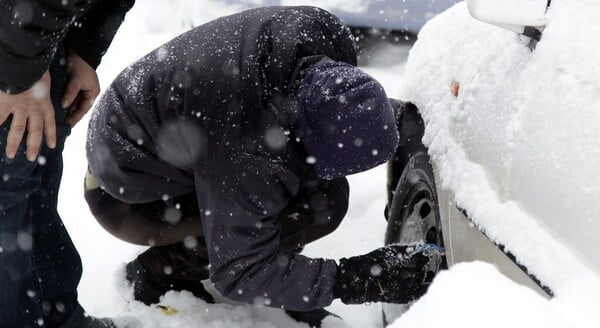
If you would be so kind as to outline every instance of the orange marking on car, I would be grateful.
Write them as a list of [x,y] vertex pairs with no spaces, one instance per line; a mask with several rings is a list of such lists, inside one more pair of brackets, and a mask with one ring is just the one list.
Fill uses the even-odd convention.
[[460,89],[460,82],[456,81],[453,81],[451,87],[452,94],[456,97],[458,97]]

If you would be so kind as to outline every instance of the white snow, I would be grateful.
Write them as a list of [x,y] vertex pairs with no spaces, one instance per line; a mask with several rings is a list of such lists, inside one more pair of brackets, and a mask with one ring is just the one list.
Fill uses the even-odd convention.
[[[577,260],[569,258],[570,252],[529,219],[529,215],[520,205],[499,196],[500,186],[495,186],[477,163],[485,155],[466,155],[448,127],[450,121],[460,117],[458,106],[444,107],[439,104],[456,101],[446,93],[452,78],[459,80],[464,88],[470,83],[484,85],[479,79],[503,79],[512,76],[501,62],[504,57],[508,63],[513,55],[527,57],[527,52],[507,42],[497,46],[492,42],[476,45],[463,41],[476,37],[467,30],[458,39],[458,30],[439,31],[446,20],[461,27],[467,24],[466,6],[459,5],[452,15],[445,16],[427,29],[429,35],[440,33],[439,38],[460,40],[465,46],[491,50],[481,52],[481,61],[462,57],[474,63],[466,73],[452,69],[460,63],[451,61],[439,66],[422,66],[429,61],[441,59],[428,57],[430,52],[435,54],[457,52],[460,47],[450,47],[447,42],[439,42],[430,49],[423,45],[412,53],[414,59],[418,53],[424,58],[413,60],[406,68],[409,74],[403,76],[405,66],[403,62],[392,66],[370,67],[366,70],[380,80],[391,96],[415,95],[420,86],[433,83],[431,90],[438,90],[437,94],[420,95],[416,102],[434,110],[428,111],[428,142],[437,161],[443,163],[444,185],[458,188],[457,200],[477,214],[488,213],[481,223],[497,232],[494,237],[509,237],[515,250],[522,247],[528,250],[527,240],[532,234],[548,241],[549,250],[537,250],[526,258],[535,262],[547,273],[542,279],[558,286],[556,299],[549,301],[500,275],[496,269],[484,263],[459,264],[436,278],[429,293],[390,327],[510,327],[533,326],[555,327],[592,326],[598,322],[597,276],[588,273]],[[88,115],[73,131],[64,154],[65,164],[59,210],[83,260],[84,273],[79,289],[80,301],[91,314],[98,316],[132,315],[141,319],[146,327],[306,327],[290,320],[281,310],[236,304],[208,305],[187,293],[168,292],[161,303],[176,309],[177,313],[169,315],[154,307],[148,307],[131,300],[130,291],[124,286],[122,269],[124,264],[144,249],[120,241],[106,233],[95,221],[89,212],[83,198],[83,179],[86,167],[84,147]],[[190,22],[206,21],[234,11],[234,5],[221,7],[213,1],[194,0],[203,9],[191,12],[180,2],[146,0],[137,2],[125,21],[99,69],[101,84],[104,91],[116,75],[129,64],[166,41],[191,27]],[[336,232],[306,247],[305,254],[316,257],[335,258],[362,254],[382,245],[386,221],[382,218],[385,201],[385,166],[350,177],[351,193],[349,214]],[[323,328],[354,327],[381,327],[381,313],[379,304],[347,306],[337,301],[328,309],[345,319],[327,321]],[[516,38],[513,34],[491,27],[483,32],[495,37]],[[473,74],[484,64],[492,65],[493,75],[484,77]],[[594,69],[577,71],[582,80],[595,81]],[[508,145],[490,144],[497,153],[508,158]],[[475,93],[458,100],[463,104],[473,100]],[[564,67],[573,72],[571,63],[567,57]],[[560,259],[559,265],[551,261],[551,255]],[[519,126],[509,133],[519,134]],[[514,253],[527,257],[527,251]],[[589,184],[591,190],[600,184]],[[508,101],[496,96],[496,101]],[[496,90],[477,90],[492,93]],[[590,131],[596,138],[599,132]],[[427,75],[439,77],[435,81]],[[448,84],[439,85],[438,79]],[[473,176],[469,182],[464,176]],[[554,54],[548,49],[548,57]],[[533,92],[531,87],[524,92]]]
[[494,267],[484,262],[477,262],[468,264],[458,264],[449,271],[440,273],[436,278],[436,282],[430,287],[426,296],[412,306],[408,312],[394,323],[391,327],[483,327],[494,328],[517,327],[543,327],[548,328],[571,327],[563,316],[557,304],[544,301],[540,295],[526,287],[516,285],[503,275],[499,275]]

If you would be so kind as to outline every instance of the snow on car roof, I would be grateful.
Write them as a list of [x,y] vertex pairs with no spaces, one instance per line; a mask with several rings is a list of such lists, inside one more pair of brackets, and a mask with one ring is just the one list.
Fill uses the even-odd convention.
[[[555,2],[549,12],[547,27],[535,51],[530,51],[525,40],[514,33],[471,19],[463,2],[424,25],[407,63],[403,98],[415,102],[422,112],[427,125],[424,141],[440,174],[442,187],[451,189],[456,194],[456,201],[491,238],[503,244],[543,282],[551,287],[558,299],[572,297],[574,289],[578,291],[576,298],[590,301],[578,302],[576,306],[591,310],[584,318],[594,315],[590,304],[598,305],[597,295],[600,291],[600,258],[596,250],[597,235],[600,231],[600,88],[597,78],[600,73],[600,58],[596,53],[600,45],[600,7],[589,1],[564,0]],[[455,97],[450,90],[454,80],[460,83],[459,96]]]

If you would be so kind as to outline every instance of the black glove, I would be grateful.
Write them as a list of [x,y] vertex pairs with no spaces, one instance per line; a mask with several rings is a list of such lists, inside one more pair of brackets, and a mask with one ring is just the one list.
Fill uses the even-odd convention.
[[369,302],[382,302],[406,304],[424,295],[432,279],[426,273],[438,266],[442,259],[443,250],[435,245],[427,244],[415,244],[413,245],[389,245],[375,250],[367,254],[349,258],[342,258],[339,262],[336,280],[333,291],[335,297],[341,299],[344,304],[359,304]]

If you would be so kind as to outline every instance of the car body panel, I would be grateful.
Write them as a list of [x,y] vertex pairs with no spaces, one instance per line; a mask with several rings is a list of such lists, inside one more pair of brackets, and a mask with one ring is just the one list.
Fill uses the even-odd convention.
[[[484,234],[465,216],[464,212],[458,209],[453,202],[454,196],[451,190],[443,188],[438,188],[438,192],[439,208],[441,220],[443,237],[446,251],[446,259],[449,267],[461,262],[483,261],[494,264],[499,271],[521,285],[526,286],[534,290],[544,297],[550,298],[549,292],[540,287],[536,278],[531,276],[509,256],[504,252]],[[439,180],[439,176],[436,171],[436,180]]]
[[[528,40],[512,32],[474,20],[469,14],[466,4],[461,3],[433,19],[423,27],[408,59],[402,98],[415,103],[422,113],[426,123],[425,143],[440,178],[440,186],[450,191],[448,202],[465,210],[467,214],[492,242],[503,246],[553,291],[566,292],[568,285],[597,280],[600,276],[600,260],[595,247],[597,236],[600,232],[600,207],[596,200],[600,198],[600,116],[600,88],[593,76],[600,76],[600,57],[590,55],[588,40],[600,38],[597,20],[600,9],[583,2],[564,0],[549,11],[548,24],[535,51],[530,49]],[[451,85],[460,83],[458,96],[453,95]],[[573,17],[578,17],[578,24],[572,24]]]

